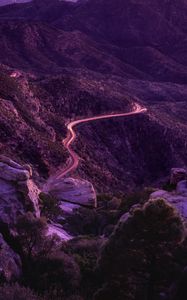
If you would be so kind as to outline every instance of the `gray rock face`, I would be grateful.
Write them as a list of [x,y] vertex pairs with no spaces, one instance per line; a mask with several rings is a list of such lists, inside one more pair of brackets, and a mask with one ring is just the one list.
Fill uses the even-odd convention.
[[10,228],[14,226],[15,222],[16,222],[17,216],[23,213],[28,210],[32,210],[35,215],[39,217],[39,211],[38,196],[40,192],[39,190],[31,178],[32,174],[31,168],[28,166],[22,166],[9,159],[5,157],[1,156],[0,159],[0,222],[7,224]]
[[187,180],[182,180],[184,181],[180,181],[177,185],[176,191],[177,193],[187,197]]
[[13,161],[6,157],[0,155],[0,277],[7,281],[12,281],[19,278],[21,274],[21,260],[19,256],[14,252],[6,242],[3,237],[4,234],[2,225],[5,225],[11,235],[15,233],[15,226],[18,216],[24,213],[28,210],[32,211],[38,218],[40,214],[39,209],[38,196],[40,191],[32,180],[31,178],[32,174],[32,170],[30,166],[26,165],[22,166]]
[[73,237],[66,232],[63,228],[63,226],[59,224],[56,224],[52,223],[54,224],[49,224],[48,227],[47,236],[51,236],[55,235],[59,238],[59,242],[63,241],[67,241],[73,238]]
[[183,180],[185,181],[180,181],[177,185],[177,189],[171,192],[168,192],[164,190],[159,190],[155,192],[150,195],[150,199],[156,199],[161,198],[167,200],[170,204],[174,206],[185,220],[187,220],[187,181]]
[[0,235],[0,276],[1,278],[6,280],[7,281],[12,281],[19,278],[21,274],[21,261],[19,256],[14,252],[13,251],[4,240],[1,234]]
[[171,169],[170,183],[172,184],[176,184],[181,181],[184,180],[186,180],[187,178],[187,170],[186,170],[182,168],[175,168]]
[[96,207],[97,203],[96,202],[96,193],[92,184],[89,182],[85,180],[81,180],[72,178],[66,178],[64,179],[59,179],[52,182],[54,183],[50,185],[48,192],[58,199],[62,201],[64,200],[68,202],[68,201],[75,204],[84,205],[95,207]]
[[[38,217],[40,216],[39,203],[39,195],[40,191],[36,185],[31,178],[32,176],[32,170],[30,166],[26,165],[22,166],[13,161],[6,157],[0,155],[0,224],[5,224],[9,229],[10,233],[14,234],[15,225],[18,216],[25,213],[27,210],[31,211]],[[64,184],[58,188],[55,185],[54,191],[59,197],[67,195],[66,199],[74,199],[74,197],[78,192],[78,188],[73,190],[73,186],[81,186],[77,183],[68,181],[67,185],[71,188],[63,188],[66,183],[62,183]],[[59,224],[50,224],[48,227],[47,235],[51,236],[54,234],[58,236],[59,240],[63,241],[68,240],[72,238]],[[81,185],[83,193],[84,190],[85,194],[88,190],[88,197],[90,197],[92,185],[85,182]],[[84,201],[88,200],[85,195],[82,194],[82,198]],[[17,276],[17,272],[15,268],[13,273]],[[79,198],[77,194],[78,200],[80,200],[80,196]],[[0,261],[0,269],[1,267],[1,259]],[[1,233],[1,226],[0,228],[0,235]],[[2,269],[4,273],[4,266]],[[12,260],[14,257],[12,255]],[[14,253],[12,250],[12,254]],[[2,241],[3,244],[3,238]]]
[[24,181],[28,179],[29,179],[29,172],[26,170],[18,169],[16,166],[12,167],[13,166],[6,164],[8,163],[0,162],[0,177],[4,179],[5,180],[16,182],[17,181]]
[[7,224],[9,226],[15,224],[18,214],[22,213],[24,212],[24,208],[22,203],[17,191],[16,186],[12,183],[2,179],[0,179],[0,222]]

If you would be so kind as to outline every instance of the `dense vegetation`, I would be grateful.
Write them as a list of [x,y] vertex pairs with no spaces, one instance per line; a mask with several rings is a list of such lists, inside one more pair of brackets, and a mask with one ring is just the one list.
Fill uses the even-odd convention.
[[[17,225],[18,237],[14,242],[22,259],[23,269],[22,277],[17,284],[6,283],[1,277],[0,299],[5,300],[92,300],[114,300],[140,300],[161,300],[165,299],[182,300],[181,291],[184,279],[183,270],[187,264],[187,241],[185,235],[185,228],[182,220],[173,207],[169,205],[166,201],[161,199],[147,201],[149,193],[147,191],[121,198],[114,198],[108,195],[100,195],[99,200],[99,208],[94,211],[87,209],[81,209],[77,215],[72,216],[76,224],[70,224],[73,232],[75,225],[80,235],[67,243],[60,243],[56,237],[51,239],[45,236],[47,218],[51,217],[48,213],[48,207],[52,207],[55,217],[57,212],[57,206],[53,203],[54,199],[42,194],[43,212],[47,217],[35,218],[30,212],[18,218]],[[181,282],[177,281],[181,275]]]

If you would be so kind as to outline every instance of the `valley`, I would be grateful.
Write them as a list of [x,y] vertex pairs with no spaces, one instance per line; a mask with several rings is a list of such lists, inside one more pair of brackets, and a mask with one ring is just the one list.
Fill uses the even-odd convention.
[[[140,183],[138,177],[142,180],[142,186],[156,183],[157,179],[164,178],[172,166],[186,166],[186,124],[185,117],[187,93],[186,85],[187,71],[185,60],[185,8],[180,23],[174,16],[174,11],[179,8],[173,2],[167,16],[166,12],[168,3],[160,11],[156,0],[152,7],[148,0],[139,4],[132,4],[130,0],[126,4],[128,9],[122,11],[119,23],[111,12],[122,6],[122,1],[118,0],[115,4],[111,0],[106,6],[104,0],[78,4],[58,1],[39,0],[11,7],[7,6],[0,8],[1,53],[0,57],[1,63],[10,67],[12,71],[17,70],[23,72],[21,77],[14,80],[21,85],[24,80],[28,82],[28,93],[32,93],[38,108],[34,119],[36,123],[41,122],[48,123],[49,130],[42,145],[43,137],[38,140],[41,130],[41,125],[35,125],[34,141],[39,144],[37,158],[31,162],[37,164],[36,171],[48,177],[57,168],[65,162],[67,154],[65,148],[60,149],[60,142],[66,135],[65,125],[68,120],[91,117],[95,115],[125,111],[129,111],[134,101],[148,108],[148,116],[129,121],[124,125],[122,120],[110,122],[110,129],[114,135],[112,139],[118,146],[117,152],[112,146],[108,136],[108,121],[103,121],[100,134],[100,124],[85,124],[75,145],[78,156],[80,151],[83,158],[79,169],[75,175],[92,181],[96,172],[99,179],[95,178],[93,182],[98,190],[109,191],[109,186],[122,191],[132,189]],[[152,149],[160,149],[166,157],[162,160]],[[53,137],[50,141],[51,149],[47,154],[46,142],[51,133]],[[139,166],[139,171],[135,170],[132,161],[141,156],[141,161],[136,162]],[[140,146],[130,135],[134,135],[135,130],[138,139],[143,139]],[[109,155],[108,164],[104,165],[101,152],[105,151],[104,157]],[[159,136],[160,145],[155,145],[154,136]],[[124,152],[124,162],[118,157]],[[112,38],[115,32],[119,32],[119,37]],[[146,20],[146,24],[141,23],[141,16]],[[117,27],[126,28],[126,31],[119,31]],[[25,159],[29,161],[32,157],[25,155]],[[128,174],[132,168],[134,175]],[[96,23],[101,25],[95,30]],[[97,144],[102,146],[96,151]],[[103,14],[104,4],[107,10]],[[109,19],[114,26],[111,29]],[[141,127],[141,136],[137,133]],[[3,148],[7,151],[6,142]],[[157,28],[155,35],[151,33]],[[99,18],[104,14],[104,20]],[[87,21],[83,23],[84,15]],[[12,146],[8,145],[10,153]],[[102,188],[99,182],[104,182]],[[24,120],[29,127],[28,120]],[[93,11],[97,12],[91,17]],[[124,178],[126,182],[122,187]],[[149,128],[150,136],[146,129]],[[59,125],[63,128],[61,132]],[[104,138],[100,140],[101,134]],[[151,157],[146,160],[147,155]]]
[[77,1],[33,0],[0,6],[0,240],[0,300],[183,300],[187,299],[186,281],[187,251],[186,225],[187,215],[187,51],[187,0],[81,0]]

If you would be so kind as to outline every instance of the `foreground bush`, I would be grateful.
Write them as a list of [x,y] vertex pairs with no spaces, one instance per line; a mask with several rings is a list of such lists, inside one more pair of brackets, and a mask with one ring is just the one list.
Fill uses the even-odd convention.
[[180,217],[176,212],[173,207],[163,200],[160,199],[152,201],[148,201],[142,208],[135,208],[132,213],[125,214],[121,219],[114,232],[105,246],[100,257],[98,273],[103,284],[95,295],[95,300],[111,300],[115,298],[115,300],[148,300],[161,299],[160,295],[169,285],[173,280],[175,276],[175,264],[173,261],[173,251],[179,245],[183,238],[184,229],[182,221]]
[[40,205],[41,215],[46,217],[48,219],[54,221],[60,216],[61,216],[62,212],[61,208],[60,207],[60,201],[49,194],[41,193],[40,194]]
[[45,234],[47,229],[47,224],[45,218],[37,218],[30,212],[27,213],[19,217],[17,223],[17,229],[19,236],[19,241],[22,247],[23,252],[25,256],[29,261],[38,252],[40,251],[43,246]]
[[43,299],[36,295],[28,288],[22,287],[18,284],[13,284],[11,285],[7,284],[5,285],[0,287],[0,300],[43,300]]

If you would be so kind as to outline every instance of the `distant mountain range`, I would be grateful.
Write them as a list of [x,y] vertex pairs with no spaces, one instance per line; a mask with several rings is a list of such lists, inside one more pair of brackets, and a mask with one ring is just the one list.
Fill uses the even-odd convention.
[[187,238],[186,234],[187,214],[187,0],[80,0],[76,2],[53,0],[34,0],[29,3],[0,6],[0,300],[60,300],[187,300]]
[[[0,6],[8,5],[8,4],[23,3],[30,2],[33,0],[1,0],[0,2]],[[64,0],[62,1],[77,2],[77,0],[76,0]]]
[[1,0],[0,2],[0,6],[3,6],[8,4],[19,3],[23,3],[33,1],[31,0]]

